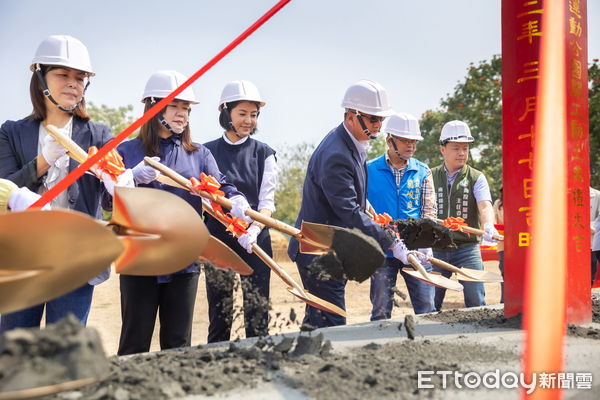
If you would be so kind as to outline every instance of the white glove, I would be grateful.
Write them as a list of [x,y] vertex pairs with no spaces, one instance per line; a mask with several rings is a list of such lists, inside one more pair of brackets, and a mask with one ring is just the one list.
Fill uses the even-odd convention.
[[[132,170],[133,175],[133,179],[139,184],[147,184],[157,179],[160,174],[160,172],[153,168],[145,164],[143,160],[135,166]],[[160,161],[160,157],[150,157],[154,160],[158,162]]]
[[421,264],[428,264],[430,263],[429,258],[433,257],[433,253],[431,248],[419,248],[415,254],[415,255]]
[[[21,187],[13,191],[10,195],[8,201],[8,206],[11,211],[21,211],[25,210],[38,200],[41,196],[25,187]],[[49,204],[46,204],[41,210],[50,210]]]
[[246,234],[241,235],[238,239],[238,243],[244,248],[245,248],[248,253],[252,253],[252,245],[257,242],[257,238],[261,231],[261,228],[254,224],[249,226]]
[[67,150],[60,144],[50,135],[46,135],[43,140],[42,155],[48,164],[52,166],[61,157],[67,154]]
[[243,220],[252,224],[253,220],[251,218],[245,215],[246,210],[250,209],[250,206],[245,197],[237,195],[230,198],[229,200],[233,202],[233,204],[230,212],[232,216]]
[[497,244],[498,240],[494,238],[494,235],[498,235],[498,232],[494,226],[494,224],[490,222],[486,222],[484,225],[484,230],[485,232],[483,236],[483,241],[491,243],[493,245]]
[[401,261],[401,263],[406,265],[409,264],[407,258],[409,252],[404,243],[401,239],[397,239],[391,247],[391,249],[395,258]]
[[135,185],[132,170],[127,168],[122,174],[117,177],[117,181],[116,183],[112,180],[111,176],[104,172],[102,173],[102,177],[101,179],[106,189],[110,194],[112,196],[114,196],[114,190],[115,186],[135,187]]

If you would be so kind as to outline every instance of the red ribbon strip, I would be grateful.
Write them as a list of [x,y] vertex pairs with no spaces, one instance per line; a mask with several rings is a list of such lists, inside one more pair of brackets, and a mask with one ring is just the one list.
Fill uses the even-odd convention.
[[389,214],[385,213],[381,214],[375,214],[373,218],[374,221],[384,227],[386,227],[392,222],[392,218]]
[[194,177],[190,178],[190,183],[192,190],[199,191],[204,191],[214,196],[223,196],[226,194],[219,189],[221,185],[214,176],[207,175],[203,172],[202,172],[199,180]]
[[[121,155],[113,148],[108,154],[101,158],[101,160],[92,167],[98,171],[98,176],[103,172],[109,175],[116,184],[118,176],[125,172],[125,167]],[[91,146],[88,150],[88,158],[94,156],[98,151],[97,146]]]
[[460,217],[449,217],[444,220],[443,221],[443,225],[451,230],[458,231],[465,233],[470,236],[470,234],[466,232],[464,232],[463,227],[467,226],[464,219]]
[[[226,230],[232,233],[235,237],[247,233],[246,227],[247,228],[249,224],[244,220],[231,216],[231,214],[227,213],[222,209],[221,205],[210,199],[211,206],[214,212],[216,218],[226,222]],[[221,184],[213,177],[202,172],[199,180],[194,177],[190,178],[190,182],[189,186],[192,191],[203,191],[207,192],[213,196],[224,196],[224,192],[220,190]]]

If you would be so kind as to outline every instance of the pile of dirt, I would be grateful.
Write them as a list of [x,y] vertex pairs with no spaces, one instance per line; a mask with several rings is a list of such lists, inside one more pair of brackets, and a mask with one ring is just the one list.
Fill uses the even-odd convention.
[[499,328],[520,329],[522,321],[521,314],[508,318],[504,317],[503,310],[480,309],[466,311],[454,310],[442,311],[425,315],[423,315],[424,318],[453,325],[457,323],[464,324],[470,324],[490,328]]
[[70,315],[57,323],[42,330],[36,328],[26,329],[17,329],[6,332],[0,338],[0,393],[56,384],[69,381],[87,378],[104,378],[109,372],[109,363],[104,353],[99,335],[95,329],[83,327],[74,316]]
[[[522,329],[522,316],[521,314],[508,318],[504,317],[504,310],[479,309],[466,311],[456,310],[443,311],[422,316],[427,319],[450,324],[460,323],[465,324],[470,324],[487,328],[497,328]],[[569,336],[600,340],[600,329],[586,327],[575,325],[568,325],[567,332]],[[599,322],[594,318],[597,318],[596,312],[599,312],[600,306],[600,299],[595,299],[593,303],[594,310],[593,322]]]
[[[380,345],[374,343],[338,354],[331,351],[331,344],[320,335],[301,335],[298,339],[284,338],[276,343],[263,339],[250,348],[239,347],[232,343],[228,349],[189,348],[184,350],[158,353],[111,360],[111,376],[102,382],[83,388],[77,392],[64,393],[50,398],[55,399],[85,398],[90,400],[109,399],[131,400],[157,398],[176,398],[194,394],[209,395],[228,392],[237,388],[253,388],[264,382],[275,382],[299,390],[316,399],[344,398],[349,399],[380,398],[416,398],[431,397],[432,389],[423,390],[417,389],[417,370],[472,370],[479,363],[484,363],[492,359],[499,363],[518,359],[518,354],[498,350],[492,347],[477,345],[461,340],[454,343],[433,342],[428,340],[405,341]],[[432,383],[441,388],[434,376]]]

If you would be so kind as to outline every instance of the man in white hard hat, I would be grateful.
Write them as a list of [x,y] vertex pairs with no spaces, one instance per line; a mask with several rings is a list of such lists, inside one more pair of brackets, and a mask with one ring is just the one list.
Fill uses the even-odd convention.
[[[343,122],[326,135],[314,152],[309,162],[303,189],[302,203],[296,224],[297,228],[304,221],[358,229],[375,239],[384,251],[391,248],[394,255],[406,262],[406,248],[401,240],[397,240],[365,214],[367,174],[365,164],[368,141],[376,137],[385,118],[393,113],[388,103],[387,92],[379,83],[368,80],[360,80],[347,89],[341,106],[345,109]],[[315,256],[300,253],[298,240],[291,238],[287,254],[296,262],[305,288],[312,294],[345,309],[345,280],[323,279],[317,274],[310,273],[308,266]],[[316,327],[342,325],[346,323],[346,318],[306,305],[304,322]]]
[[[439,219],[445,219],[449,217],[462,217],[468,225],[474,227],[483,226],[485,231],[484,240],[493,243],[498,242],[492,237],[498,233],[494,226],[494,214],[491,196],[487,180],[484,174],[467,164],[469,153],[469,144],[474,141],[467,123],[460,121],[450,121],[443,126],[440,138],[440,150],[444,160],[443,164],[432,169],[432,173],[437,196],[437,214]],[[434,256],[454,265],[479,270],[484,270],[478,241],[480,237],[453,230],[451,236],[458,249],[433,249]],[[485,305],[485,292],[483,283],[462,281],[464,288],[464,300],[466,307],[475,307]],[[435,304],[436,310],[440,311],[445,295],[445,289],[435,287]],[[447,277],[451,276],[451,272],[433,267]]]
[[[379,157],[367,163],[368,178],[368,187],[367,198],[376,213],[388,213],[394,220],[410,218],[436,218],[436,201],[432,176],[429,167],[413,157],[418,142],[423,140],[417,119],[410,114],[398,113],[389,117],[382,131],[386,134],[387,151]],[[425,283],[403,272],[404,264],[393,256],[392,252],[388,250],[385,265],[377,270],[371,277],[370,299],[372,304],[371,321],[391,318],[394,294],[392,290],[396,284],[399,271],[404,278],[415,314],[420,314],[434,311],[434,286]],[[433,266],[426,261],[422,264],[429,272]],[[422,253],[431,255],[431,248],[418,250]]]

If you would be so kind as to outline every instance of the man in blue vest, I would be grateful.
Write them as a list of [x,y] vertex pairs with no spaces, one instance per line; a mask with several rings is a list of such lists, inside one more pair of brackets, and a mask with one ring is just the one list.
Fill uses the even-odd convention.
[[[450,121],[443,126],[440,138],[440,150],[444,160],[443,164],[432,169],[432,173],[437,195],[438,218],[459,217],[464,219],[469,226],[477,227],[481,224],[485,231],[484,240],[493,244],[497,243],[493,236],[498,233],[494,226],[494,214],[491,196],[487,180],[482,172],[468,165],[469,145],[474,140],[467,124],[461,121]],[[434,248],[433,252],[435,257],[457,266],[479,270],[483,270],[483,264],[477,236],[456,231],[452,231],[451,236],[458,249],[438,249]],[[474,307],[486,305],[484,283],[460,281],[464,287],[463,294],[466,307]],[[435,305],[437,311],[441,310],[446,289],[435,287]],[[452,272],[434,267],[444,276],[449,277]]]
[[[431,172],[427,165],[413,158],[418,142],[423,140],[417,119],[409,114],[399,113],[391,116],[387,121],[383,131],[386,135],[387,151],[379,157],[366,163],[369,176],[367,198],[376,213],[388,213],[394,220],[410,218],[436,218],[436,201],[432,176]],[[396,285],[397,276],[400,271],[406,283],[415,315],[434,311],[434,286],[425,283],[401,271],[405,265],[397,259],[388,250],[385,265],[377,270],[371,278],[370,296],[372,305],[371,320],[390,319],[393,306],[393,289]],[[424,262],[424,266],[429,272],[433,268],[429,262]],[[431,248],[418,250],[431,256]]]
[[[314,152],[309,162],[304,183],[301,207],[296,224],[297,228],[304,221],[358,229],[378,242],[384,251],[391,248],[394,256],[406,262],[407,251],[402,241],[389,234],[385,229],[376,223],[365,213],[366,203],[367,173],[365,164],[368,141],[377,137],[384,119],[392,113],[388,100],[386,90],[377,82],[362,80],[347,88],[341,107],[345,109],[343,122],[326,135]],[[287,254],[296,262],[305,288],[311,293],[340,307],[345,310],[345,280],[325,279],[317,273],[311,272],[308,267],[315,256],[299,253],[299,242],[292,237]],[[306,305],[304,322],[316,327],[342,325],[346,323],[346,318]]]

